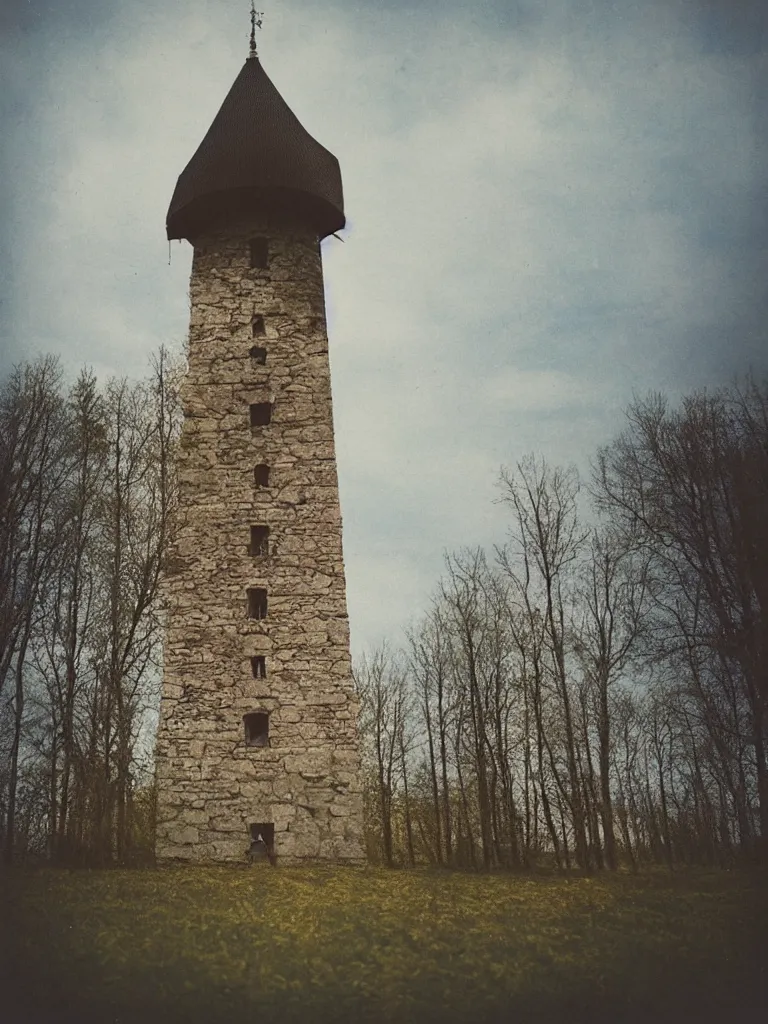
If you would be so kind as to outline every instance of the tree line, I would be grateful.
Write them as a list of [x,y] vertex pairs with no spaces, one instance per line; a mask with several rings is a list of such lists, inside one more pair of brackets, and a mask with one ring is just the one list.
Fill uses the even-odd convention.
[[590,871],[652,864],[731,864],[738,858],[768,860],[768,380],[690,395],[675,409],[660,395],[632,403],[623,432],[596,454],[586,486],[575,472],[530,456],[499,475],[499,498],[509,514],[508,537],[491,551],[468,548],[448,555],[426,614],[409,629],[401,649],[380,646],[358,664],[369,857],[387,865],[428,863],[466,868],[525,868],[544,863]]
[[158,704],[162,638],[161,571],[176,493],[174,459],[180,421],[178,396],[179,362],[160,349],[146,378],[137,382],[114,379],[101,386],[91,372],[84,371],[67,387],[57,360],[48,357],[15,368],[0,386],[0,844],[5,862],[34,855],[72,864],[129,863],[152,842],[151,725]]
[[[401,648],[380,647],[357,664],[369,858],[390,865],[427,863],[477,869],[530,867],[543,863],[590,870],[766,858],[768,832],[768,379],[691,395],[674,409],[660,395],[632,403],[623,432],[597,453],[586,485],[575,472],[531,456],[499,475],[499,500],[508,512],[509,535],[491,550],[465,549],[448,555],[428,608],[407,632]],[[161,349],[145,379],[99,382],[85,370],[69,385],[52,357],[19,366],[0,384],[0,848],[6,861],[38,857],[71,864],[135,863],[152,855],[154,812],[152,751],[162,672],[163,564],[174,521],[182,362]]]

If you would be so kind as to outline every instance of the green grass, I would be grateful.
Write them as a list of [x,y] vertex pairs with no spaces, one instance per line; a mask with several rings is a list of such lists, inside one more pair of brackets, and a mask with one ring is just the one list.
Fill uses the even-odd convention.
[[[557,1022],[768,1021],[768,993],[760,968],[767,951],[759,934],[768,904],[766,878],[750,873],[720,872],[589,879],[343,869],[263,869],[187,868],[137,871],[14,871],[0,878],[7,949],[1,956],[0,1019],[9,1022],[87,1021],[152,1022],[285,1021],[438,1022],[526,1021]],[[11,998],[20,1009],[6,1012]]]

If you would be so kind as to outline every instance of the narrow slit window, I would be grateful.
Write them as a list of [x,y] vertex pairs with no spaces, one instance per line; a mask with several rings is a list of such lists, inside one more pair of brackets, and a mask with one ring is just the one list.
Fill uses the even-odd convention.
[[252,268],[267,268],[268,264],[268,239],[265,237],[257,237],[250,240],[250,264]]
[[252,428],[267,425],[271,422],[272,408],[272,404],[268,402],[255,403],[250,405],[250,424]]
[[250,529],[250,546],[249,551],[252,556],[259,557],[263,557],[269,555],[269,527],[264,525],[252,525]]
[[247,590],[248,604],[248,618],[256,620],[262,620],[267,618],[267,592],[266,588],[250,588]]
[[252,322],[252,335],[255,337],[265,335],[265,323],[263,315],[254,315]]
[[244,715],[243,719],[244,723],[246,746],[257,747],[264,747],[269,745],[269,718],[268,713],[262,712],[257,712]]
[[270,471],[270,467],[265,464],[259,464],[254,467],[254,483],[257,488],[265,488],[269,487]]
[[250,658],[253,678],[258,678],[263,679],[267,677],[266,664],[266,656],[262,655],[257,655]]
[[253,346],[250,350],[250,358],[255,365],[265,365],[266,363],[267,351],[265,347]]

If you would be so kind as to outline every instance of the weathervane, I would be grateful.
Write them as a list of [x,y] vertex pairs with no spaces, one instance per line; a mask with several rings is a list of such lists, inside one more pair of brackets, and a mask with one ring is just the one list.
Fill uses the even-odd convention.
[[256,12],[255,7],[254,0],[251,0],[251,23],[250,46],[250,57],[257,57],[256,37],[255,32],[256,28],[261,29],[262,27],[263,12]]

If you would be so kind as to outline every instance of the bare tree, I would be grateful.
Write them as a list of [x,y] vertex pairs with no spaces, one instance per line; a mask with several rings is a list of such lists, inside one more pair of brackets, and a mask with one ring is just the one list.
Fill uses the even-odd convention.
[[0,393],[0,572],[0,696],[9,677],[13,680],[13,728],[6,793],[4,857],[8,863],[12,859],[15,837],[19,759],[24,721],[26,666],[31,637],[39,616],[38,599],[52,572],[61,546],[59,542],[62,525],[57,504],[58,493],[66,473],[66,454],[62,446],[63,406],[60,394],[60,371],[55,360],[47,358],[13,371]]
[[448,767],[449,726],[452,709],[449,669],[449,640],[442,610],[437,600],[418,628],[408,632],[408,670],[416,690],[416,702],[420,712],[427,742],[429,775],[435,835],[435,859],[438,864],[451,863],[453,858],[451,800]]
[[106,428],[104,407],[93,374],[83,370],[69,395],[67,445],[69,453],[69,472],[62,491],[62,502],[66,511],[66,528],[61,535],[62,551],[50,586],[40,599],[43,612],[36,661],[39,675],[46,683],[51,720],[50,777],[50,815],[51,845],[55,856],[66,857],[68,820],[73,772],[77,771],[81,739],[76,734],[78,701],[86,684],[87,665],[85,660],[92,629],[98,591],[93,552],[101,521],[106,452]]
[[732,697],[732,682],[738,687],[738,699],[748,710],[748,729],[756,779],[763,855],[768,849],[768,767],[766,751],[768,684],[768,455],[768,384],[750,384],[688,397],[675,412],[660,395],[635,403],[628,412],[628,428],[614,443],[600,452],[596,469],[600,504],[625,531],[640,537],[652,556],[654,572],[660,584],[656,606],[657,657],[685,657],[699,698],[707,690],[718,695],[701,703],[712,725],[711,706],[725,706]]
[[[57,857],[92,862],[126,861],[133,832],[132,797],[147,759],[143,732],[159,696],[162,613],[159,584],[175,498],[174,456],[180,418],[176,396],[180,367],[161,350],[149,380],[133,384],[113,382],[102,390],[89,372],[83,372],[66,396],[55,361],[49,359],[15,370],[0,392],[0,739],[7,740],[0,776],[6,858],[26,848],[15,828],[19,793],[24,792],[24,814],[40,805],[29,780],[45,778],[48,850]],[[2,690],[12,680],[12,697]]]
[[642,627],[648,589],[647,557],[614,530],[592,531],[590,546],[581,569],[577,601],[579,612],[575,622],[574,649],[589,689],[589,716],[585,730],[585,744],[589,743],[589,722],[594,714],[597,730],[600,793],[599,802],[605,858],[608,868],[615,871],[617,861],[612,802],[611,767],[611,710],[610,689],[625,671]]
[[452,665],[455,676],[464,678],[467,701],[465,707],[469,727],[468,746],[471,752],[473,773],[476,779],[480,836],[484,867],[490,867],[494,859],[492,828],[492,807],[489,776],[490,772],[488,702],[480,665],[484,647],[488,640],[489,623],[485,606],[485,587],[488,571],[483,552],[476,550],[446,557],[447,573],[440,585],[441,594],[456,642],[453,648]]
[[[577,862],[584,868],[589,868],[586,825],[586,812],[579,761],[566,647],[570,631],[567,607],[569,600],[569,575],[586,538],[579,524],[576,505],[579,483],[575,471],[549,467],[544,461],[531,457],[518,464],[515,474],[503,469],[501,476],[502,498],[514,515],[511,544],[499,551],[500,562],[530,620],[540,613],[547,654],[546,671],[559,701],[567,778],[557,765],[547,738],[542,735],[542,742],[549,747],[549,765],[571,817]],[[538,592],[543,608],[539,613],[533,604],[533,588]]]
[[376,792],[382,830],[384,860],[387,866],[394,866],[393,810],[399,758],[405,759],[404,751],[405,743],[403,732],[407,703],[404,672],[394,661],[385,645],[374,650],[369,658],[363,658],[355,673],[355,681],[360,700],[360,722],[364,748],[364,757],[373,763],[376,783]]

